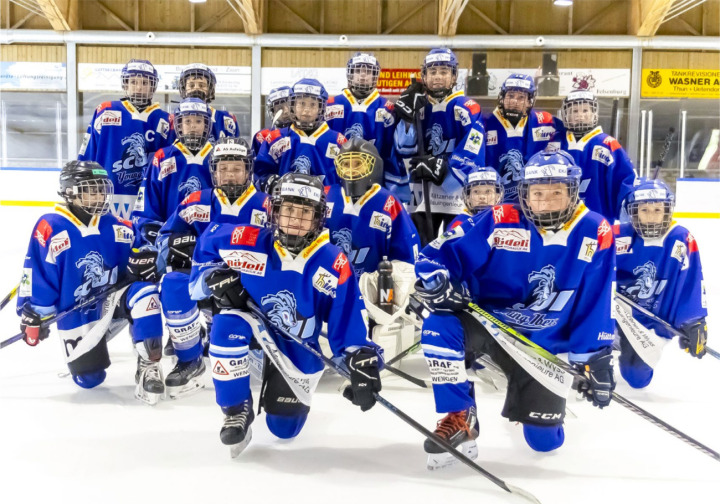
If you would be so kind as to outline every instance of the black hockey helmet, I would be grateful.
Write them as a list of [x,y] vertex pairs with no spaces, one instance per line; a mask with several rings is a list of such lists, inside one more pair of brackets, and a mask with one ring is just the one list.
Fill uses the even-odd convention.
[[69,206],[73,206],[81,209],[90,215],[106,215],[109,211],[114,192],[112,183],[108,178],[107,172],[102,166],[95,162],[74,160],[69,162],[62,168],[60,176],[60,188],[58,193]]
[[213,149],[210,166],[214,187],[221,190],[232,202],[246,191],[252,181],[253,165],[253,153],[243,138],[221,137]]
[[381,183],[383,175],[383,162],[374,144],[359,137],[353,137],[340,146],[340,152],[334,161],[337,173],[342,182],[347,196],[351,197],[354,202],[364,195],[373,184]]
[[312,243],[320,234],[324,227],[326,212],[326,197],[323,185],[320,178],[307,174],[292,172],[282,176],[273,187],[269,217],[270,224],[273,230],[275,238],[288,250],[292,253],[297,254]]

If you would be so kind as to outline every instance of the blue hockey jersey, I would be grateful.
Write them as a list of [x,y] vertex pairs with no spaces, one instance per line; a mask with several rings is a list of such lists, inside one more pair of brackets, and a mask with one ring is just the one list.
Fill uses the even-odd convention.
[[188,150],[180,141],[176,141],[172,146],[164,148],[157,152],[148,168],[146,176],[140,189],[132,216],[132,220],[140,234],[146,223],[165,223],[182,201],[188,196],[194,192],[213,187],[209,164],[213,146],[208,142],[196,155]]
[[325,224],[329,230],[331,242],[341,248],[348,258],[358,279],[365,272],[370,273],[376,271],[379,263],[385,255],[389,260],[397,260],[413,264],[419,252],[420,244],[417,231],[407,212],[399,201],[385,189],[375,184],[355,203],[345,195],[343,187],[339,185],[326,187],[327,197],[327,218]]
[[323,123],[318,129],[309,136],[294,126],[277,130],[273,130],[262,145],[254,164],[254,173],[259,187],[264,187],[267,178],[273,174],[281,176],[289,172],[301,172],[313,175],[322,176],[324,185],[331,185],[340,183],[335,170],[334,159],[339,153],[339,148],[346,140],[342,134],[329,128],[328,123]]
[[[203,279],[215,269],[232,269],[240,274],[242,283],[256,305],[261,308],[269,320],[292,334],[299,336],[318,348],[318,338],[324,321],[328,324],[328,340],[333,356],[341,356],[344,351],[352,351],[359,347],[376,347],[368,338],[367,316],[359,287],[346,256],[340,249],[330,243],[327,231],[322,232],[316,240],[295,257],[275,241],[272,230],[249,225],[215,224],[208,228],[199,239],[194,253],[190,287],[192,298],[198,300],[209,297],[210,293]],[[308,359],[317,359],[309,354]]]
[[458,214],[451,222],[448,227],[448,230],[452,230],[456,227],[461,225],[468,221],[473,215],[465,209],[464,209],[462,213]]
[[628,156],[617,140],[602,131],[600,125],[580,139],[576,139],[573,133],[568,131],[563,134],[564,126],[558,121],[562,149],[570,153],[582,170],[582,179],[580,187],[580,195],[588,208],[603,215],[612,222],[619,218],[623,200],[631,190],[636,176],[631,162]]
[[416,273],[420,278],[429,280],[443,268],[451,279],[466,282],[473,300],[479,305],[541,346],[554,353],[570,352],[583,355],[613,344],[615,322],[612,317],[613,287],[615,279],[615,253],[612,228],[600,215],[590,211],[581,203],[572,218],[559,232],[541,232],[526,219],[517,205],[501,205],[480,213],[437,239],[424,248],[416,264]]
[[236,117],[231,112],[220,110],[210,107],[211,112],[212,126],[209,141],[214,144],[216,143],[218,139],[225,137],[239,137],[239,129]]
[[255,157],[257,157],[263,144],[265,143],[267,138],[273,138],[270,133],[275,130],[267,128],[257,132],[253,137],[252,143],[252,147],[253,151]]
[[[480,120],[480,105],[473,100],[465,96],[463,91],[456,91],[438,103],[429,103],[421,112],[421,126],[424,133],[424,146],[427,155],[445,156],[449,164],[449,171],[442,185],[430,184],[431,210],[436,213],[457,214],[463,211],[462,190],[467,174],[472,168],[485,166],[485,130]],[[394,160],[385,167],[385,186],[407,203],[409,212],[424,211],[424,201],[421,182],[409,183],[408,163],[412,157],[417,156],[417,137],[414,126],[401,121],[395,129],[394,140]]]
[[[698,320],[707,316],[704,281],[697,243],[689,231],[673,221],[665,236],[653,239],[639,237],[630,223],[614,225],[617,256],[617,290],[621,293],[677,328]],[[633,316],[646,326],[655,330],[658,335],[669,338],[674,336],[661,325],[633,310]]]
[[491,114],[483,120],[487,136],[486,159],[486,164],[493,167],[501,177],[504,188],[504,202],[518,202],[517,186],[520,179],[522,168],[532,155],[545,149],[551,141],[560,142],[555,140],[556,132],[556,119],[547,112],[531,110],[527,116],[523,117],[515,127],[503,117],[499,109],[495,108]]

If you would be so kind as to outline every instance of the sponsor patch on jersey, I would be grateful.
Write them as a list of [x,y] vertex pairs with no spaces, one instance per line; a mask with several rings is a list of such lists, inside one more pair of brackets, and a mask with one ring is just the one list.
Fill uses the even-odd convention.
[[71,244],[67,230],[64,230],[52,238],[49,245],[49,249],[46,261],[55,264],[56,260],[60,253],[70,248]]
[[275,141],[269,148],[269,153],[273,160],[277,162],[283,153],[291,148],[291,141],[289,137],[282,137]]
[[538,123],[542,124],[546,124],[554,122],[553,121],[553,117],[550,113],[543,111],[538,111],[540,112],[535,112],[536,117],[538,121]]
[[340,285],[344,284],[347,280],[352,274],[348,259],[344,253],[340,252],[336,258],[333,263],[333,269],[340,274],[339,283]]
[[615,238],[616,250],[616,254],[619,255],[627,254],[632,252],[630,249],[632,241],[632,238],[628,236],[621,236]]
[[32,268],[23,268],[23,273],[18,292],[18,297],[28,297],[32,296]]
[[249,367],[250,363],[248,354],[240,357],[221,357],[211,356],[212,378],[221,381],[228,381],[246,377],[250,375]]
[[376,110],[375,117],[375,122],[382,122],[386,128],[394,124],[394,117],[392,113],[388,109],[381,107]]
[[100,134],[102,127],[107,126],[122,126],[122,115],[121,111],[109,110],[104,110],[96,119],[94,123],[94,129]]
[[539,142],[545,141],[549,141],[553,136],[555,132],[555,128],[552,126],[539,126],[541,127],[532,128],[532,133],[534,141]]
[[331,159],[335,159],[339,154],[340,153],[340,149],[338,145],[331,143],[329,143],[326,150],[325,156]]
[[161,181],[166,177],[173,173],[177,173],[177,167],[176,160],[173,156],[167,159],[160,162],[158,180]]
[[338,282],[338,277],[331,273],[322,267],[318,267],[312,278],[313,287],[320,292],[335,298]]
[[470,130],[467,139],[464,146],[464,149],[474,154],[478,154],[482,146],[483,142],[483,134],[479,131],[474,128]]
[[162,118],[158,121],[158,124],[156,130],[163,138],[167,139],[170,129],[170,125],[168,121]]
[[471,114],[475,115],[480,113],[481,109],[480,105],[475,101],[471,99],[470,99],[466,101],[465,100],[464,106],[469,110]]
[[608,149],[600,145],[596,145],[593,149],[592,156],[592,160],[600,162],[608,166],[614,162],[611,151]]
[[390,216],[373,210],[373,212],[370,218],[369,225],[372,228],[377,229],[384,232],[390,232],[392,222]]
[[613,243],[613,235],[612,228],[604,218],[598,228],[598,234],[599,250],[604,250],[612,247]]
[[49,223],[43,218],[37,226],[35,231],[34,236],[40,244],[45,248],[47,244],[47,241],[51,235],[53,230]]
[[701,307],[703,308],[707,308],[706,297],[706,291],[705,284],[704,280],[701,280]]
[[233,231],[231,237],[231,245],[244,245],[255,246],[256,244],[260,229],[246,226],[237,226]]
[[[526,229],[506,228],[496,228],[488,239],[488,244],[493,248],[506,250],[516,252],[530,252],[531,231]],[[454,228],[458,230],[463,228]]]
[[259,227],[263,227],[267,221],[267,212],[255,209],[252,212],[250,219],[250,223]]
[[454,106],[454,114],[455,120],[460,122],[464,126],[468,126],[471,122],[470,113],[465,109],[459,106]]
[[179,216],[189,224],[196,222],[210,222],[210,205],[192,205],[185,208],[179,212]]
[[265,277],[265,275],[268,255],[263,253],[244,250],[234,250],[220,249],[219,252],[225,263],[232,269],[249,275]]
[[194,191],[184,198],[180,205],[183,205],[200,202],[201,198],[201,191]]
[[445,232],[441,235],[429,243],[429,246],[439,250],[443,243],[449,240],[454,239],[461,238],[464,234],[464,230],[460,227],[455,227]]
[[325,117],[326,121],[338,118],[344,118],[344,109],[343,105],[330,105],[326,107],[326,113]]
[[334,202],[328,202],[326,206],[326,219],[328,219],[331,217],[334,206]]
[[683,263],[687,254],[686,252],[687,250],[686,244],[676,239],[672,247],[672,251],[671,256],[677,260],[681,263]]
[[613,152],[618,149],[622,147],[621,146],[617,140],[613,137],[609,136],[607,136],[603,141],[604,144],[608,145]]
[[235,135],[236,131],[236,124],[234,118],[231,116],[226,116],[223,118],[224,124],[224,129],[230,133],[230,134]]
[[491,145],[497,145],[498,143],[498,139],[497,130],[491,130],[486,132],[487,137],[486,141],[486,145],[490,146]]
[[401,204],[392,196],[388,196],[388,197],[383,207],[383,210],[390,214],[391,219],[393,222],[402,209]]
[[134,234],[131,228],[129,228],[124,225],[113,225],[114,234],[115,238],[115,242],[126,243],[132,244],[134,240]]
[[597,250],[598,244],[598,240],[588,237],[584,237],[578,254],[578,259],[586,262],[591,263],[594,255]]
[[499,205],[492,208],[493,216],[495,224],[506,223],[520,223],[520,218],[518,210],[511,204],[507,204],[505,205]]
[[144,195],[145,189],[141,187],[139,190],[134,206],[134,211],[139,212],[143,212],[144,210],[144,199],[145,201]]
[[110,101],[105,101],[107,102],[102,102],[96,109],[96,113],[100,113],[102,111],[107,108],[109,108],[112,106],[112,102]]

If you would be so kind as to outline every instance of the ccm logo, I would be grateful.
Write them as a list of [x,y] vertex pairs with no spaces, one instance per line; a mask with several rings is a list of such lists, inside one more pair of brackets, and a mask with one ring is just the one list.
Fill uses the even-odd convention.
[[531,418],[546,420],[560,420],[563,416],[559,413],[546,413],[530,412],[529,415],[530,419]]

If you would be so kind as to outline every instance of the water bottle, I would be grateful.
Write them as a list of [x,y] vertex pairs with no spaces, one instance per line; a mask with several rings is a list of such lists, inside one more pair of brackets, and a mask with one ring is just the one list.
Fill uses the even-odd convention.
[[384,311],[389,314],[393,314],[394,310],[394,284],[392,276],[393,267],[391,262],[384,256],[382,261],[378,264],[378,306]]

